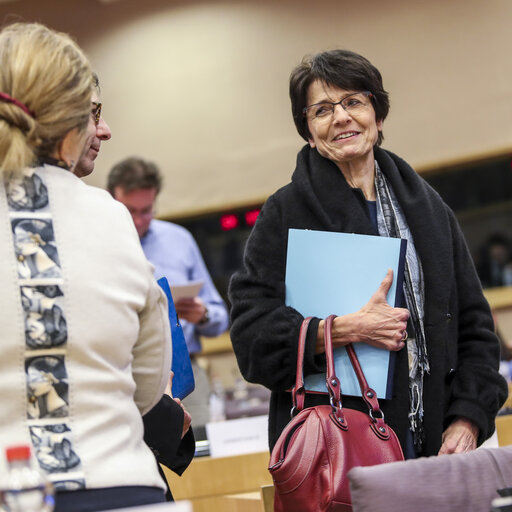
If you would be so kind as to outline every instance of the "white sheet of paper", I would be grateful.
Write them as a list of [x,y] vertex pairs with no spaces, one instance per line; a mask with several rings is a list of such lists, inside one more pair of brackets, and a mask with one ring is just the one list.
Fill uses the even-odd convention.
[[207,437],[209,442],[210,452],[210,457],[223,457],[251,453],[268,451],[268,415],[257,416],[223,421],[207,423],[206,428]]
[[201,289],[205,281],[194,281],[188,283],[184,285],[170,285],[173,301],[175,302],[182,298],[193,298],[197,296]]

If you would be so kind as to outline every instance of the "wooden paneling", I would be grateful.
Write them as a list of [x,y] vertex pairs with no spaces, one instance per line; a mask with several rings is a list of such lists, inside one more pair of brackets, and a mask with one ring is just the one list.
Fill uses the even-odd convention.
[[512,415],[504,415],[496,417],[496,427],[498,438],[499,447],[500,446],[512,445]]
[[[190,500],[194,506],[194,512],[226,512],[226,496],[247,493],[260,492],[261,486],[268,485],[272,483],[268,470],[269,452],[258,453],[219,458],[203,457],[194,459],[183,475],[179,477],[164,467],[164,472],[176,500]],[[236,505],[230,497],[229,506]],[[255,507],[254,499],[250,499],[250,505]]]

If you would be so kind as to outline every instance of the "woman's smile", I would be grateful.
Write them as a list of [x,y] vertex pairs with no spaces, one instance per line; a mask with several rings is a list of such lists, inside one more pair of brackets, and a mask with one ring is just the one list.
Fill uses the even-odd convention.
[[351,131],[347,132],[343,132],[337,135],[333,138],[333,141],[343,141],[348,139],[352,139],[358,135],[359,135],[359,132],[354,131]]

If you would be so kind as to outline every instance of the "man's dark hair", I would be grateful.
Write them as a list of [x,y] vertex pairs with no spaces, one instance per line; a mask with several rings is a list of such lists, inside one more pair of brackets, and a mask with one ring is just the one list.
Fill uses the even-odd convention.
[[113,196],[115,187],[121,187],[125,192],[129,192],[140,189],[155,189],[159,194],[162,183],[162,177],[156,165],[152,162],[146,161],[141,158],[135,157],[129,157],[114,165],[109,174],[107,180],[107,189]]
[[[295,67],[290,76],[289,89],[293,118],[298,132],[307,142],[311,137],[306,118],[303,114],[303,110],[307,105],[307,96],[310,85],[317,79],[327,85],[335,86],[348,91],[369,91],[373,94],[372,101],[377,121],[383,121],[387,116],[389,109],[389,97],[383,86],[381,73],[367,59],[352,51],[338,49],[323,52],[310,56],[306,56],[299,65]],[[383,135],[380,131],[376,145],[380,145],[383,140]]]

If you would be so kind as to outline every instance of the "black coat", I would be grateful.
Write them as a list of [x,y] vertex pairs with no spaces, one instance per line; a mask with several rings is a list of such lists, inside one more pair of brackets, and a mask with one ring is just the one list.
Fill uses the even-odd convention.
[[[507,396],[506,383],[499,373],[499,343],[494,333],[493,321],[464,239],[453,213],[434,190],[405,162],[390,152],[375,147],[375,158],[392,187],[409,225],[424,273],[425,289],[425,329],[430,370],[424,381],[425,438],[424,455],[436,454],[440,447],[442,432],[455,416],[463,416],[474,422],[480,429],[479,444],[494,432],[494,417]],[[294,383],[298,334],[303,316],[285,304],[285,270],[288,229],[292,228],[368,234],[375,234],[364,197],[350,188],[337,166],[306,145],[299,153],[291,183],[280,189],[266,201],[246,245],[243,269],[232,277],[229,291],[232,324],[231,338],[241,372],[248,381],[260,383],[272,390],[269,418],[269,440],[271,448],[290,418],[291,398],[287,391]],[[396,432],[403,446],[408,425],[408,375],[406,349],[397,354],[392,400],[380,400],[386,419]],[[312,321],[308,333],[304,371],[306,375],[324,370],[324,358],[314,354],[319,318]],[[366,410],[361,398],[344,397],[343,406]],[[310,395],[306,404],[328,403],[323,395]]]

